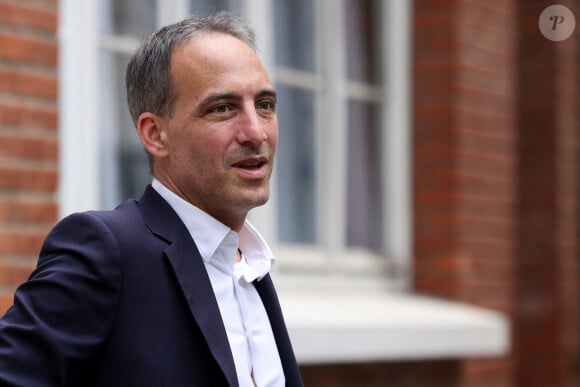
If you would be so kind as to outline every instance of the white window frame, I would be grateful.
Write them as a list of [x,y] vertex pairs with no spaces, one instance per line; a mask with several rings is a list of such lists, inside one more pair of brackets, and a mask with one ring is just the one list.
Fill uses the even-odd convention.
[[[385,291],[389,289],[409,290],[410,276],[408,271],[411,254],[410,117],[410,70],[411,1],[386,1],[383,29],[389,86],[384,88],[386,102],[385,119],[388,137],[385,141],[385,188],[387,192],[384,218],[387,222],[389,260],[378,260],[366,251],[348,251],[344,245],[344,212],[320,222],[324,245],[318,248],[274,245],[280,271],[276,276],[279,294],[298,359],[302,363],[348,362],[405,359],[502,355],[509,349],[509,328],[506,317],[498,313],[460,304],[418,297],[410,293]],[[98,54],[102,46],[121,51],[133,51],[138,41],[101,38],[97,19],[99,0],[60,0],[59,5],[60,83],[59,114],[60,118],[59,133],[60,148],[58,201],[60,217],[76,212],[99,207],[99,123],[98,99],[99,85]],[[273,59],[271,0],[245,0],[245,14],[256,30],[263,63],[274,77],[291,77],[297,75],[276,71]],[[276,241],[275,213],[276,195],[275,188],[270,203],[252,212],[251,218],[269,241]],[[337,24],[329,23],[323,34],[334,36],[344,30],[336,0],[316,0],[320,15],[332,16]],[[188,8],[186,0],[164,0],[158,11],[159,25],[180,19]],[[326,177],[318,189],[345,187],[346,176],[342,174],[318,175]],[[336,117],[333,124],[342,134],[333,140],[335,149],[345,149],[346,117]],[[318,205],[324,213],[324,206],[346,208],[346,190],[342,189],[332,202],[322,200]],[[325,103],[333,107],[353,87],[342,83]],[[395,263],[399,285],[387,280],[384,269],[386,261]],[[345,165],[345,151],[332,160],[320,154],[324,161]],[[324,71],[343,72],[341,61],[337,60]],[[341,58],[340,51],[327,46],[323,55]]]
[[[251,219],[272,243],[279,260],[277,268],[280,272],[297,274],[302,283],[314,272],[321,272],[327,282],[333,282],[329,277],[329,273],[340,274],[355,272],[367,278],[362,283],[381,288],[408,290],[410,286],[411,229],[410,126],[410,3],[405,1],[385,1],[381,11],[381,26],[384,37],[382,50],[385,78],[389,84],[374,89],[360,82],[346,81],[345,45],[323,43],[344,40],[345,29],[342,3],[334,0],[313,0],[316,15],[320,15],[322,28],[316,35],[320,42],[323,69],[319,73],[325,77],[274,65],[273,54],[274,50],[272,4],[269,0],[248,1],[247,15],[257,32],[262,58],[274,81],[289,85],[298,85],[319,95],[320,108],[317,112],[317,147],[316,173],[317,209],[319,245],[294,245],[277,243],[277,221],[275,214],[277,196],[275,180],[269,205],[252,211]],[[384,173],[382,177],[384,197],[383,214],[386,232],[383,258],[363,249],[350,249],[346,246],[347,144],[347,115],[346,102],[349,96],[381,103],[383,115],[382,141]],[[333,135],[323,137],[323,128],[332,128]],[[318,287],[321,282],[319,278],[314,278]],[[335,279],[340,282],[343,276],[337,275]]]
[[[113,52],[132,53],[140,42],[136,39],[102,35],[99,30],[99,0],[60,0],[59,5],[59,64],[60,93],[59,102],[59,138],[60,144],[58,196],[59,206],[59,218],[75,212],[99,208],[101,188],[99,174],[99,155],[102,151],[99,136],[101,119],[99,110],[99,88],[104,86],[99,82],[99,50],[103,48]],[[164,25],[177,20],[187,13],[188,0],[165,0],[157,2],[157,15],[158,25]]]
[[73,212],[97,208],[99,200],[98,173],[98,157],[100,150],[97,128],[98,118],[97,104],[98,76],[98,38],[97,1],[62,0],[59,4],[59,80],[60,84],[59,105],[59,181],[58,190],[59,216],[62,217]]

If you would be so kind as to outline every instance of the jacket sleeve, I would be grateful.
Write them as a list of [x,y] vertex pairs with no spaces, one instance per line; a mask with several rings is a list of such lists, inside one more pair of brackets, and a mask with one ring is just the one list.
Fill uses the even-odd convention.
[[107,226],[97,215],[90,213],[70,215],[60,222],[48,235],[41,250],[37,267],[28,280],[17,289],[14,298],[14,303],[0,320],[0,386],[67,386],[77,384],[80,377],[87,377],[89,365],[106,339],[114,321],[121,288],[121,260],[116,238]]

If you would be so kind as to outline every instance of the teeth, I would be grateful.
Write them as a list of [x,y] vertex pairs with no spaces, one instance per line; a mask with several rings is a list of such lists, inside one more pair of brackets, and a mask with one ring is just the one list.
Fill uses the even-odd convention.
[[260,166],[262,164],[257,163],[259,164],[247,164],[242,166],[242,167],[247,168],[255,168]]
[[235,165],[239,168],[250,169],[256,169],[261,167],[266,164],[266,162],[259,160],[261,161],[253,161],[240,162]]

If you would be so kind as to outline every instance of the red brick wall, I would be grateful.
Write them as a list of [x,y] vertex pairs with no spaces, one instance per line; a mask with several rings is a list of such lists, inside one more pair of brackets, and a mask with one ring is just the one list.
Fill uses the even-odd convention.
[[0,313],[12,303],[12,293],[16,285],[26,279],[33,267],[42,241],[47,231],[56,219],[57,153],[57,0],[35,0],[21,1],[0,0],[0,285]]
[[306,366],[301,367],[302,374],[305,386],[310,387],[459,387],[457,378],[460,362],[456,360],[441,360],[426,362],[422,361],[412,362],[400,362],[332,365]]
[[[578,31],[568,40],[557,44],[537,36],[537,15],[552,2],[537,1],[520,1],[520,28],[519,89],[520,93],[519,110],[520,123],[519,128],[519,217],[520,223],[517,255],[518,267],[518,300],[515,319],[517,329],[514,342],[518,357],[518,385],[536,387],[549,385],[560,386],[580,386],[578,332],[580,327],[578,317],[579,297],[578,284],[580,251],[578,247],[579,225],[579,153],[578,102]],[[574,1],[560,1],[576,14],[580,8]]]
[[[435,0],[416,0],[415,4],[414,91],[414,172],[415,288],[420,291],[499,310],[511,316],[514,306],[514,260],[516,225],[515,211],[517,180],[517,125],[515,80],[516,76],[516,13],[514,1],[464,0],[451,1]],[[460,370],[462,386],[510,386],[513,379],[513,359],[509,356],[499,359],[464,361]]]
[[[498,359],[470,359],[460,362],[461,386],[539,386],[578,386],[579,355],[578,332],[579,223],[580,172],[578,88],[578,31],[567,41],[558,43],[547,40],[539,33],[538,20],[541,11],[554,2],[527,0],[415,0],[414,93],[414,168],[415,286],[421,291],[500,310],[510,318],[513,326],[513,349],[508,356]],[[573,1],[560,1],[577,13],[580,9]]]

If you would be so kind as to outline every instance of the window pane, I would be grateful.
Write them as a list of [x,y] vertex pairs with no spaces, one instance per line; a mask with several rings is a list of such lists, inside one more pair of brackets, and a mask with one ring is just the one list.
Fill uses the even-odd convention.
[[344,0],[346,9],[345,15],[346,19],[347,55],[347,64],[348,78],[351,80],[375,84],[381,82],[380,75],[380,61],[381,55],[379,23],[378,15],[380,15],[379,2],[376,0]]
[[348,138],[349,165],[348,176],[347,244],[351,246],[364,247],[378,252],[382,252],[382,240],[384,229],[382,219],[383,207],[382,192],[380,114],[380,105],[350,100],[348,106],[349,117]]
[[315,174],[315,134],[314,130],[315,116],[315,95],[311,92],[279,85],[277,89],[280,102],[278,106],[279,132],[279,140],[277,154],[277,180],[278,188],[277,197],[279,201],[278,210],[278,220],[279,238],[281,242],[308,243],[314,243],[316,239],[316,216],[315,205],[316,201]]
[[197,15],[206,15],[210,13],[222,10],[228,10],[233,12],[239,15],[242,9],[242,0],[190,0],[190,13]]
[[101,208],[111,208],[120,201],[129,198],[138,198],[142,193],[144,186],[151,181],[147,159],[127,109],[125,93],[124,71],[129,58],[128,54],[113,53],[106,51],[101,51],[100,60],[100,77],[103,81],[101,90],[99,111],[101,112],[100,145]]
[[275,30],[275,60],[276,64],[310,72],[315,72],[315,49],[314,8],[315,2],[311,0],[277,0],[273,2],[274,6]]
[[155,29],[156,23],[155,13],[156,5],[156,0],[105,0],[100,3],[101,19],[101,32],[107,34],[132,36],[139,39],[143,38],[149,34]]

